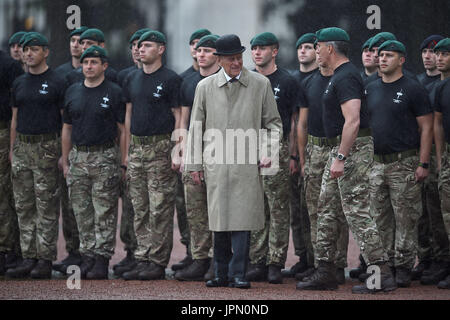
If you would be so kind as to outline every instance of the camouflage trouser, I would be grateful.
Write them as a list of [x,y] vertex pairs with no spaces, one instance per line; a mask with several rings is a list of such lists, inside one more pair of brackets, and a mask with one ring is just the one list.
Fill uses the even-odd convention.
[[59,139],[36,143],[25,143],[16,139],[13,149],[12,174],[13,187],[16,209],[19,222],[21,247],[23,258],[30,259],[56,260],[57,256],[58,221],[59,214],[60,196],[58,180],[59,171],[58,164],[61,148]]
[[64,238],[66,242],[66,250],[70,253],[79,251],[80,244],[79,233],[77,224],[74,212],[69,198],[69,194],[67,185],[66,180],[62,171],[60,169],[59,174],[59,183],[61,195],[61,207],[62,227]]
[[430,160],[430,166],[429,175],[424,182],[422,190],[422,202],[423,208],[421,217],[419,218],[418,227],[418,255],[419,261],[429,261],[433,260],[438,261],[447,261],[450,259],[449,254],[449,243],[445,227],[442,216],[438,185],[438,175],[436,169],[436,158],[433,154]]
[[124,249],[127,251],[134,252],[137,246],[137,242],[135,233],[134,228],[134,212],[129,191],[129,178],[127,175],[126,180],[121,179],[119,186],[119,194],[122,199],[122,212],[120,224],[120,238],[124,245]]
[[102,151],[94,152],[87,152],[77,151],[75,147],[69,154],[70,167],[67,179],[67,183],[69,188],[69,193],[78,226],[80,238],[80,253],[89,256],[99,255],[109,259],[114,253],[116,237],[117,221],[117,210],[119,194],[119,184],[120,174],[118,164],[118,152],[117,148],[110,148]]
[[186,207],[187,218],[189,225],[191,239],[190,240],[191,251],[193,259],[197,260],[200,259],[205,259],[212,256],[212,233],[209,229],[207,199],[207,193],[205,184],[199,185],[195,184],[191,177],[190,172],[183,172],[183,182],[185,191]]
[[299,173],[291,175],[289,181],[290,190],[289,194],[290,198],[290,216],[292,235],[295,252],[295,255],[302,257],[306,257],[308,265],[312,265],[314,261],[313,250],[311,239],[311,235],[310,224],[306,202],[305,195],[304,180]]
[[250,262],[253,264],[258,264],[275,265],[284,267],[286,261],[289,242],[290,215],[289,208],[289,151],[287,143],[282,143],[280,149],[280,156],[279,171],[274,175],[269,175],[263,176],[263,182],[265,209],[265,224],[264,229],[251,232],[250,253]]
[[172,144],[169,136],[163,140],[146,145],[138,145],[131,142],[128,173],[130,177],[130,193],[135,213],[135,218],[134,223],[137,242],[137,248],[135,252],[136,259],[140,261],[150,261],[161,266],[166,267],[169,261],[173,245],[173,227],[175,198],[176,174],[171,168],[171,154]]
[[388,261],[384,251],[378,231],[370,213],[369,184],[369,174],[373,159],[373,142],[372,137],[359,137],[355,142],[345,163],[344,175],[338,179],[331,179],[330,172],[332,163],[337,156],[339,147],[333,148],[324,172],[318,206],[316,257],[317,261],[335,262],[336,256],[337,236],[339,228],[341,205],[349,227],[352,232],[365,260],[369,265]]
[[[311,230],[311,240],[314,253],[316,250],[318,212],[317,212],[323,174],[329,158],[330,156],[331,148],[326,146],[321,147],[309,143],[306,150],[305,169],[305,187],[306,201],[310,220]],[[342,207],[339,202],[334,208],[337,210],[336,215],[338,222],[337,226],[338,230],[336,248],[336,258],[335,263],[338,268],[347,268],[347,251],[349,239],[349,232],[348,225],[343,212]]]
[[191,250],[190,245],[190,241],[191,237],[190,235],[190,231],[186,209],[185,192],[183,184],[183,178],[180,172],[177,175],[176,191],[175,198],[175,202],[177,217],[178,228],[181,236],[180,242],[186,246],[187,252],[189,255]]
[[20,238],[17,214],[16,213],[12,189],[11,176],[11,165],[8,158],[9,156],[9,150],[10,140],[9,129],[2,129],[0,132],[0,252],[14,252],[18,254],[20,253]]
[[389,261],[391,266],[400,267],[404,267],[408,269],[412,269],[415,263],[417,243],[417,226],[418,220],[422,212],[421,183],[415,182],[415,174],[419,161],[418,156],[412,156],[390,164],[385,164],[375,161],[373,165],[369,176],[370,180],[370,188],[371,214],[374,219],[380,235],[384,248],[388,255]]
[[442,214],[449,242],[450,242],[450,145],[446,144],[447,149],[442,158],[442,163],[441,170],[439,174],[439,189],[441,200],[441,204]]

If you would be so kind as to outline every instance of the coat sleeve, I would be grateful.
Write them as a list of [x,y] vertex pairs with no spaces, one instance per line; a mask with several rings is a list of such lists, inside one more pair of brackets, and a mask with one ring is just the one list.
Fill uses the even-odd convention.
[[[267,137],[263,136],[262,143],[262,150],[272,150],[273,147],[277,147],[282,139],[283,135],[282,122],[278,110],[271,86],[269,81],[267,81],[265,91],[265,96],[263,101],[262,110],[262,119],[261,128],[267,130]],[[264,155],[264,152],[260,155]]]
[[191,114],[190,125],[186,148],[185,167],[185,171],[190,172],[203,171],[203,134],[205,130],[205,126],[206,114],[205,110],[206,102],[206,87],[204,86],[198,85],[196,91]]

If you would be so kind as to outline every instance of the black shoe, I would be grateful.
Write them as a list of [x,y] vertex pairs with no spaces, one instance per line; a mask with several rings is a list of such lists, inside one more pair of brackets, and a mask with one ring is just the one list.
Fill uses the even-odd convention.
[[120,277],[125,273],[131,271],[137,266],[138,262],[135,260],[128,263],[129,264],[119,266],[115,265],[116,267],[113,272],[113,273],[116,277]]
[[205,275],[209,268],[211,263],[209,258],[205,259],[202,259],[194,260],[194,262],[189,266],[183,269],[176,272],[175,275],[175,279],[179,280],[180,281],[204,281],[204,279]]
[[215,277],[215,271],[214,262],[212,258],[210,264],[209,268],[204,277],[204,281],[208,281],[214,279]]
[[396,268],[396,272],[395,279],[396,277],[397,286],[401,288],[406,288],[410,287],[411,283],[411,269],[410,269],[403,267],[398,267]]
[[6,270],[7,270],[11,268],[15,268],[19,266],[22,262],[23,260],[21,255],[14,252],[7,252],[6,255],[6,266],[5,264]]
[[249,289],[251,286],[250,282],[244,279],[239,278],[235,278],[230,281],[229,283],[229,287],[233,288],[244,289]]
[[360,282],[364,283],[368,280],[367,279],[372,275],[367,273],[363,273],[361,274],[360,274],[358,278]]
[[139,280],[139,273],[144,270],[150,266],[150,262],[146,261],[141,261],[143,262],[138,262],[136,266],[133,270],[126,272],[122,274],[122,278],[125,280]]
[[206,287],[212,288],[223,287],[228,287],[229,285],[229,284],[228,280],[221,278],[215,278],[206,282]]
[[295,275],[295,279],[299,281],[303,281],[304,280],[308,277],[312,276],[315,272],[317,270],[313,267],[310,268],[306,270],[306,271],[302,273],[298,273]]
[[51,279],[52,275],[52,263],[50,260],[46,260],[40,259],[35,267],[31,272],[30,275],[32,279]]
[[174,271],[177,271],[183,269],[187,267],[194,262],[191,256],[189,255],[187,255],[184,259],[179,262],[179,263],[172,265],[171,269]]
[[445,279],[449,274],[448,267],[448,263],[446,262],[434,262],[434,260],[431,266],[431,267],[423,272],[420,281],[422,285],[436,285],[441,281]]
[[37,259],[24,259],[20,265],[15,268],[9,269],[6,271],[5,276],[9,278],[27,278],[29,277],[31,272],[35,267],[37,263]]
[[74,253],[75,252],[70,252],[68,256],[60,262],[57,262],[52,265],[52,269],[61,273],[66,274],[67,272],[67,268],[72,265],[80,266],[82,262],[82,260],[81,256],[78,252]]
[[418,265],[412,269],[411,276],[412,281],[415,281],[420,280],[424,272],[431,267],[432,262],[430,260],[426,260],[424,261],[420,261]]
[[446,279],[439,282],[438,287],[440,289],[448,289],[446,290],[450,289],[450,274]]
[[380,288],[370,288],[367,286],[367,282],[362,285],[357,285],[352,288],[352,294],[373,294],[379,292],[388,292],[393,291],[397,289],[397,284],[395,278],[392,273],[391,269],[385,264],[381,264],[383,265],[379,265],[380,269]]
[[345,274],[345,269],[343,268],[337,268],[336,273],[336,280],[337,278],[338,285],[344,285],[346,281]]
[[130,250],[127,250],[127,254],[125,258],[121,260],[121,261],[113,266],[114,274],[120,276],[121,272],[120,274],[116,274],[116,269],[128,266],[131,264],[135,263],[135,261],[134,252]]
[[318,268],[314,274],[305,282],[298,282],[296,286],[297,290],[318,290],[322,291],[327,290],[336,290],[338,287],[336,276],[336,270],[334,264],[320,261]]
[[349,273],[350,278],[354,279],[358,279],[360,275],[366,273],[367,268],[367,264],[366,264],[362,255],[359,255],[360,264],[359,265],[357,268],[353,269],[350,270]]
[[281,270],[282,268],[281,266],[273,265],[269,265],[268,272],[268,282],[271,284],[282,284],[283,282],[283,278]]
[[158,265],[154,263],[151,263],[150,266],[141,271],[138,275],[138,279],[143,281],[156,280],[164,280],[165,278],[165,267]]
[[302,273],[308,270],[308,265],[306,255],[303,257],[304,256],[301,257],[299,262],[298,262],[288,270],[282,270],[282,276],[288,278],[294,278],[296,274]]
[[95,258],[89,256],[83,255],[82,257],[82,261],[80,267],[81,280],[82,279],[86,279],[87,275],[87,273],[94,267],[96,260],[95,262]]
[[108,280],[108,276],[109,258],[104,257],[96,254],[95,263],[91,270],[87,273],[86,278],[89,280]]
[[5,274],[6,270],[6,253],[0,252],[0,276],[3,276]]
[[260,264],[250,264],[248,268],[248,270],[245,277],[247,281],[267,281],[268,273],[268,268],[266,265]]

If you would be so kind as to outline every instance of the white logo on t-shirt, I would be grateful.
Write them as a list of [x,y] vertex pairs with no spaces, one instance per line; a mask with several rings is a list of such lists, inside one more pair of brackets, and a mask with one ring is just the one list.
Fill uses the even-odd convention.
[[278,95],[281,91],[279,83],[278,85],[275,89],[274,87],[275,100],[278,100],[280,97]]
[[49,87],[48,83],[47,82],[47,81],[41,85],[42,87],[40,91],[39,89],[39,93],[43,95],[44,95],[48,94],[47,88]]
[[108,98],[108,94],[106,97],[103,97],[103,103],[102,103],[99,105],[103,108],[108,108],[109,106],[108,102],[111,100]]
[[400,100],[400,98],[404,95],[402,91],[402,90],[401,88],[400,92],[397,92],[397,98],[394,98],[393,101],[394,103],[399,104],[404,101]]
[[157,98],[160,98],[161,96],[160,91],[164,90],[163,89],[163,85],[162,83],[156,88],[157,90],[157,92],[153,93],[153,96]]

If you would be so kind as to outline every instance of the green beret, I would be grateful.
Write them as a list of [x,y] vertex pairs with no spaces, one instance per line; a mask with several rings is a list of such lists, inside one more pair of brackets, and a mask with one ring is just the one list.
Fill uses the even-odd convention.
[[87,30],[88,30],[88,27],[84,26],[81,26],[81,27],[74,30],[70,33],[70,37],[77,35],[81,35],[82,34]]
[[221,37],[217,35],[206,35],[200,39],[195,48],[196,49],[203,47],[216,48],[216,41]]
[[94,28],[90,29],[88,29],[81,34],[80,39],[79,41],[86,40],[86,39],[96,41],[100,43],[101,43],[105,42],[105,38],[104,34],[101,30]]
[[81,64],[85,58],[97,57],[100,58],[107,59],[107,51],[103,48],[99,46],[94,45],[85,50],[82,55],[80,59]]
[[166,44],[166,39],[163,33],[156,31],[153,30],[145,33],[141,36],[138,43],[138,47],[140,47],[142,42],[147,41],[155,42],[159,43]]
[[380,47],[385,41],[392,40],[397,40],[396,36],[393,34],[389,32],[383,32],[379,33],[373,37],[369,45],[369,46],[370,51],[373,47]]
[[317,42],[339,41],[345,41],[349,42],[350,38],[347,32],[344,30],[340,28],[334,27],[330,27],[332,28],[328,28],[322,29],[316,32]]
[[276,36],[272,33],[268,32],[264,32],[257,35],[250,41],[251,47],[258,46],[266,46],[279,44],[279,42]]
[[368,49],[373,38],[372,36],[371,38],[370,38],[364,43],[362,47],[362,51],[364,51],[367,47]]
[[439,51],[444,52],[449,52],[450,50],[450,38],[446,38],[442,40],[435,46],[434,51],[437,52]]
[[199,29],[192,34],[190,38],[189,43],[190,45],[194,40],[198,39],[202,39],[201,38],[207,35],[211,35],[212,33],[207,29]]
[[36,32],[28,32],[26,33],[21,37],[19,41],[19,45],[23,47],[23,45],[25,41],[26,40],[28,35],[35,34],[39,34]]
[[28,32],[21,31],[12,35],[10,39],[9,40],[9,46],[20,43],[21,38]]
[[298,49],[301,45],[305,43],[309,43],[314,44],[316,39],[316,35],[313,33],[306,33],[299,38],[296,43],[296,49]]
[[130,46],[135,40],[139,40],[142,35],[147,32],[152,31],[150,28],[143,28],[145,29],[141,29],[135,32],[130,39],[129,42]]
[[385,41],[378,49],[378,54],[379,56],[382,51],[392,51],[399,52],[403,54],[406,54],[406,49],[404,45],[400,42],[395,40],[387,40],[389,41]]
[[31,32],[33,33],[29,33],[24,36],[25,38],[23,42],[23,46],[24,48],[28,46],[48,46],[49,44],[48,40],[47,39],[44,35],[41,34],[36,32]]

